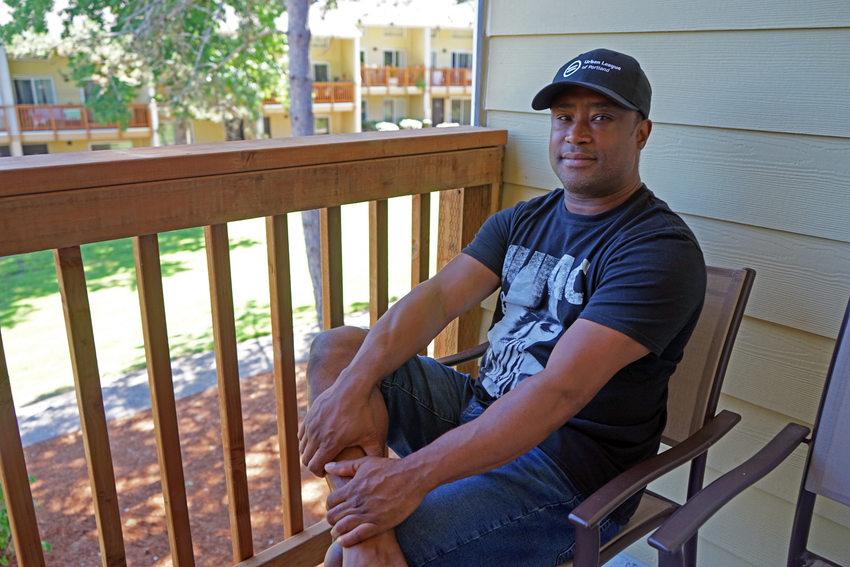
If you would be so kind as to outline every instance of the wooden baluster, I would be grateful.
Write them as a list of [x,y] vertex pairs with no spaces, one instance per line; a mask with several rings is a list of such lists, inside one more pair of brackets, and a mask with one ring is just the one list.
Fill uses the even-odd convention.
[[83,437],[86,458],[93,499],[102,562],[105,567],[126,565],[126,560],[116,487],[92,327],[92,323],[80,246],[54,250],[54,256],[63,308]]
[[280,458],[284,536],[290,537],[304,530],[302,507],[300,461],[297,436],[298,422],[297,396],[295,367],[288,231],[286,214],[266,218],[266,225],[270,291],[270,301],[273,347],[276,409]]
[[20,567],[45,567],[45,561],[41,545],[34,504],[31,491],[10,384],[10,380],[1,337],[0,335],[0,432],[0,482],[2,486],[17,562]]
[[374,325],[378,318],[385,313],[388,307],[388,207],[387,200],[369,201],[369,263],[370,285],[370,325]]
[[[438,269],[442,268],[470,242],[484,221],[498,207],[499,184],[494,184],[441,191],[440,196],[439,238],[437,254]],[[435,357],[450,355],[472,347],[479,343],[479,337],[482,313],[480,306],[476,306],[447,326],[435,340]],[[471,361],[457,367],[463,372],[474,373],[477,367],[477,361]]]
[[429,278],[430,252],[430,193],[412,195],[412,242],[411,265],[411,288],[415,286]]
[[160,471],[162,483],[169,543],[172,555],[172,564],[176,567],[193,567],[194,560],[177,419],[163,297],[161,270],[157,234],[133,237],[134,255],[148,373]]
[[325,330],[344,325],[344,315],[342,277],[341,210],[339,206],[321,209],[320,220],[322,268],[323,323]]
[[229,514],[234,563],[253,556],[253,549],[242,412],[230,262],[230,257],[227,224],[220,224],[204,227],[209,279],[221,426],[222,442],[229,507]]

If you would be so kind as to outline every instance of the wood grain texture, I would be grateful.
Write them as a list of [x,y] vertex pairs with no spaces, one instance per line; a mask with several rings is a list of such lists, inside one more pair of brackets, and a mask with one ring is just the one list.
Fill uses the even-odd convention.
[[226,224],[204,227],[205,243],[209,280],[219,402],[219,408],[230,526],[234,563],[253,556],[253,548],[244,436],[234,313],[228,233]]
[[18,562],[21,567],[45,567],[45,560],[41,545],[34,504],[27,471],[10,384],[10,379],[1,336],[0,337],[0,429],[3,433],[0,437],[0,479],[11,531],[12,541],[18,553]]
[[287,215],[266,217],[266,230],[270,291],[270,305],[272,332],[276,411],[282,494],[282,507],[285,537],[289,537],[304,530],[301,490],[300,457],[297,437],[298,421],[297,395],[295,365],[291,285]]
[[176,410],[162,286],[161,268],[157,234],[133,237],[133,247],[142,323],[158,457],[165,508],[167,529],[173,564],[177,567],[194,567],[194,559]]
[[369,287],[370,299],[369,303],[370,317],[370,326],[373,326],[386,311],[388,307],[389,286],[388,281],[388,204],[386,199],[369,202]]
[[344,324],[342,252],[341,210],[339,206],[323,208],[320,212],[322,282],[322,304],[324,329],[328,329],[338,327]]
[[385,198],[490,182],[500,178],[500,147],[457,152],[291,168],[143,183],[0,198],[0,255],[6,255],[205,225]]
[[94,501],[94,508],[103,567],[117,567],[126,564],[125,552],[114,473],[96,353],[92,323],[81,251],[79,247],[54,250],[54,257],[64,314],[74,380],[90,483]]
[[149,183],[195,177],[199,178],[219,175],[311,166],[426,154],[504,145],[508,133],[474,127],[465,126],[456,128],[439,128],[390,132],[366,132],[351,134],[335,134],[318,137],[286,138],[113,150],[69,154],[65,153],[11,158],[0,162],[0,196],[7,196],[136,183]]

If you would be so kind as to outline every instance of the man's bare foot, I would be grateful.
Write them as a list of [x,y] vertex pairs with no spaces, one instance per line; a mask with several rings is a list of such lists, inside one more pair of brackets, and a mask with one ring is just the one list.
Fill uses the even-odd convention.
[[355,546],[342,549],[342,566],[347,567],[407,567],[406,560],[392,530],[383,533]]

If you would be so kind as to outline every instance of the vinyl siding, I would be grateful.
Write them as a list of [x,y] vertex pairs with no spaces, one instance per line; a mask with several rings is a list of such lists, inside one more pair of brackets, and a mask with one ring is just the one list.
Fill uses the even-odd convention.
[[[482,124],[510,131],[504,171],[503,207],[559,185],[547,161],[549,113],[531,111],[530,99],[570,57],[592,48],[607,47],[629,53],[640,60],[653,86],[652,133],[642,156],[641,173],[646,184],[686,219],[700,240],[708,263],[731,267],[750,266],[758,273],[724,386],[721,406],[743,414],[743,422],[709,454],[709,479],[738,465],[790,421],[812,423],[840,321],[850,293],[850,132],[850,3],[841,0],[793,1],[685,1],[674,3],[644,0],[549,0],[535,2],[534,8],[508,0],[488,0],[486,22]],[[724,510],[701,533],[699,565],[758,566],[783,564],[805,452],[801,448],[782,466]],[[818,503],[819,518],[811,535],[815,546],[843,564],[850,564],[850,512],[830,502]],[[655,564],[655,551],[641,542],[627,552],[648,564]],[[675,497],[680,478],[659,484],[661,490]]]

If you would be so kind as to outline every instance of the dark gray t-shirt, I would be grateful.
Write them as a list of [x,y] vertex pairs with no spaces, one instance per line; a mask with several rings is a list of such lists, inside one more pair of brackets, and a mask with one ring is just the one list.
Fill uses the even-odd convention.
[[[705,295],[705,262],[695,238],[682,219],[644,185],[622,205],[598,215],[576,215],[566,210],[562,188],[494,214],[485,223],[465,251],[501,277],[501,294],[489,336],[490,346],[481,361],[480,374],[475,386],[476,397],[486,405],[544,367],[556,342],[573,321],[581,317],[621,332],[648,348],[651,353],[620,370],[580,412],[540,444],[541,448],[561,465],[578,489],[587,495],[630,466],[656,453],[666,418],[667,381],[679,360],[699,315]],[[614,513],[614,519],[622,524],[632,514],[639,498],[633,498]]]

